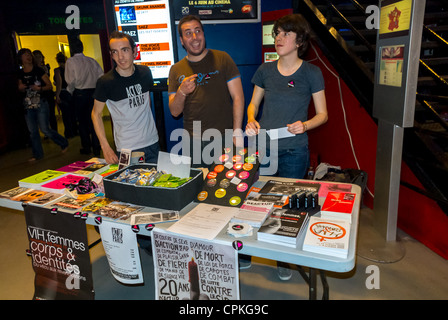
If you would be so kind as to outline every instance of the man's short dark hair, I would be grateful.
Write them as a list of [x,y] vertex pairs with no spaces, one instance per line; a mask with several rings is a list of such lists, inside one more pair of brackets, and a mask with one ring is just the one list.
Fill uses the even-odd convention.
[[132,49],[136,48],[136,44],[133,38],[128,34],[121,32],[117,31],[113,31],[110,35],[109,40],[109,44],[112,38],[113,39],[122,39],[126,38],[128,41]]
[[82,53],[84,49],[83,44],[81,40],[77,38],[76,38],[72,40],[69,45],[70,45],[70,49],[72,57],[74,54],[81,53]]
[[201,28],[203,31],[203,26],[201,21],[199,17],[193,15],[190,15],[186,16],[181,19],[180,20],[178,24],[178,32],[181,38],[182,36],[182,30],[181,28],[182,24],[187,23],[185,22],[195,21],[199,22]]

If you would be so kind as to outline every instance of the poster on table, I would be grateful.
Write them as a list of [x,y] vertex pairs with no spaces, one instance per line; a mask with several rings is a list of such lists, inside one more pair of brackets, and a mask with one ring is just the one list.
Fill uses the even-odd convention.
[[108,221],[103,219],[99,227],[102,242],[107,258],[112,276],[118,281],[125,284],[139,284],[143,283],[143,277],[136,235],[132,230],[129,224],[125,224]]
[[38,300],[86,300],[94,298],[92,274],[85,221],[71,214],[46,208],[27,205],[24,209],[29,241],[29,250],[32,260],[32,264],[35,275],[35,290],[33,299]]
[[239,300],[239,285],[237,251],[229,244],[219,244],[212,241],[204,241],[189,237],[180,236],[157,229],[153,229],[152,240],[155,281],[155,295],[157,300]]

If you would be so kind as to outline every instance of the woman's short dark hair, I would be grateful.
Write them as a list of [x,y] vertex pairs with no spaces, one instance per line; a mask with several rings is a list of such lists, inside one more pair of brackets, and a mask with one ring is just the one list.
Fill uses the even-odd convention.
[[203,26],[201,21],[199,17],[193,15],[189,15],[182,18],[181,18],[178,24],[178,32],[181,38],[182,36],[182,31],[181,26],[185,23],[192,21],[196,21],[200,24],[201,30],[203,30]]
[[111,39],[121,39],[126,38],[128,41],[133,51],[135,47],[136,49],[136,44],[133,38],[128,34],[121,32],[117,31],[113,31],[110,35],[109,40],[109,44]]
[[305,18],[300,14],[290,14],[278,19],[274,24],[273,30],[272,32],[274,37],[279,33],[278,29],[280,28],[287,32],[294,32],[297,34],[296,43],[300,45],[298,49],[298,56],[300,57],[304,55],[308,49],[310,40],[312,36],[311,28]]

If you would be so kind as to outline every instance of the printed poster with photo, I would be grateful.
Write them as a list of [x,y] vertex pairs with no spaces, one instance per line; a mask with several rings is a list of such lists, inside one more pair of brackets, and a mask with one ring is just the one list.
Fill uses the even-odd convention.
[[29,251],[35,275],[35,291],[33,299],[38,300],[85,300],[94,299],[93,284],[85,219],[75,218],[73,214],[58,211],[53,211],[47,208],[27,205],[24,209],[29,241]]
[[212,241],[204,241],[194,238],[181,236],[158,229],[154,229],[152,235],[152,241],[155,279],[155,296],[157,300],[239,300],[239,281],[237,251],[229,244],[219,244]]

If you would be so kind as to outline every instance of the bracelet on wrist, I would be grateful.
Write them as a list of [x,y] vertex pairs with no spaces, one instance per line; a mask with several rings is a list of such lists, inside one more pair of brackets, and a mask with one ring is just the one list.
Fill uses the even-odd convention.
[[184,97],[185,97],[188,95],[184,93],[180,88],[180,86],[178,90]]
[[304,129],[304,133],[305,132],[308,130],[306,122],[303,122]]

